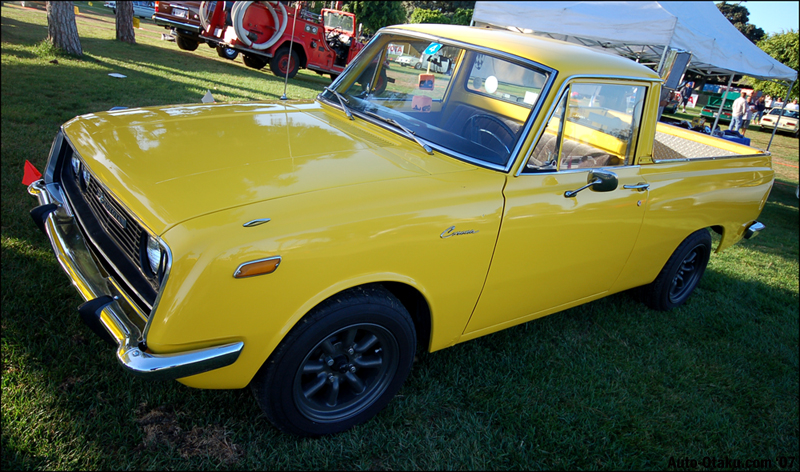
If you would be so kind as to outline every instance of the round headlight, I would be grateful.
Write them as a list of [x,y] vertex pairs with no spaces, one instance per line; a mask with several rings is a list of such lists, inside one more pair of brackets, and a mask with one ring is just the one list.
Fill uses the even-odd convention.
[[81,163],[78,157],[73,156],[71,160],[72,169],[76,177],[80,174]]
[[157,240],[156,241],[153,237],[149,237],[147,242],[146,253],[149,266],[153,274],[158,274],[158,272],[162,257],[162,250]]

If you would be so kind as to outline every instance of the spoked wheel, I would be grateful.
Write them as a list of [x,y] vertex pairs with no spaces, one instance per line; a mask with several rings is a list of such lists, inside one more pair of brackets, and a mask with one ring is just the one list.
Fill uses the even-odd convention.
[[388,387],[396,372],[400,353],[397,341],[390,331],[376,324],[361,323],[348,326],[332,334],[313,348],[303,361],[295,376],[293,387],[293,397],[299,411],[306,417],[317,421],[334,422],[350,417],[365,405],[374,402]]
[[706,228],[691,234],[681,243],[664,266],[654,282],[640,289],[643,300],[649,307],[658,310],[665,311],[685,303],[700,281],[709,261],[711,249],[711,238]]
[[343,292],[325,301],[307,315],[291,330],[251,382],[253,393],[269,420],[281,430],[303,436],[317,436],[344,431],[371,418],[386,406],[399,389],[410,371],[416,346],[416,337],[413,322],[405,307],[389,292],[380,285],[368,285]]

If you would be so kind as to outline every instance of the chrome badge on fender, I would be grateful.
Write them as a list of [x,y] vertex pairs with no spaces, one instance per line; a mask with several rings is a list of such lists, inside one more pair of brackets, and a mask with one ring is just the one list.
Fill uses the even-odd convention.
[[460,235],[471,234],[479,232],[478,230],[455,231],[455,226],[451,226],[444,231],[440,234],[440,238],[448,238],[454,236]]

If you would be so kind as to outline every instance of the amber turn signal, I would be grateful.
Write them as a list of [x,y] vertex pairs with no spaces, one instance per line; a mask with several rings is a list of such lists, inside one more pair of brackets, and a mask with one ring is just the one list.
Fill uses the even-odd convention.
[[243,278],[272,273],[277,269],[281,261],[281,256],[270,257],[270,258],[253,261],[241,264],[233,274],[234,278]]

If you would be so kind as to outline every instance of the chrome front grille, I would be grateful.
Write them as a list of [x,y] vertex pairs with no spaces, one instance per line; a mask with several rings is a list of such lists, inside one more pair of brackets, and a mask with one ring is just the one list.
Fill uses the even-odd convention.
[[93,175],[87,186],[81,186],[81,191],[85,200],[89,205],[98,221],[131,261],[138,264],[139,258],[139,247],[143,231],[127,211],[110,195],[99,184]]
[[154,304],[163,274],[157,276],[145,271],[142,263],[141,246],[146,240],[147,232],[130,213],[98,180],[82,163],[77,177],[72,166],[72,158],[77,154],[65,137],[56,171],[68,201],[68,205],[75,216],[88,248],[104,271],[119,284],[119,288],[135,303],[141,312],[148,316]]

